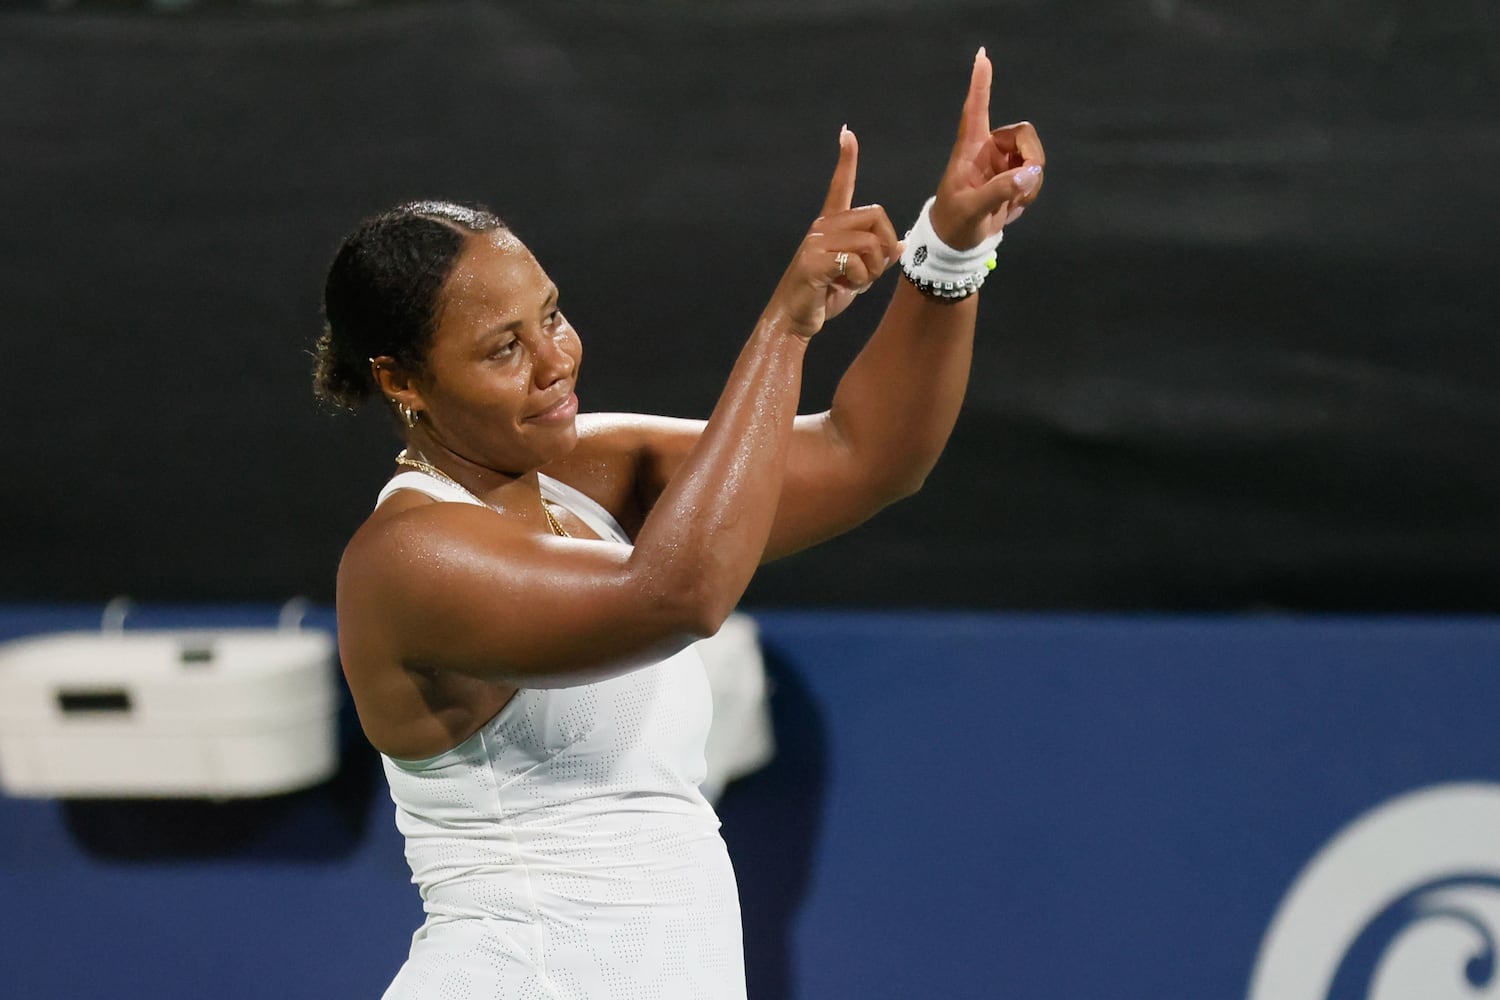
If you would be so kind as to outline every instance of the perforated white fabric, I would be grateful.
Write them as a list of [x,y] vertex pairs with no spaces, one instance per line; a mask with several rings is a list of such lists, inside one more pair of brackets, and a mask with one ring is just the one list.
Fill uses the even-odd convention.
[[[700,658],[692,648],[654,665],[603,682],[567,689],[519,691],[497,716],[454,750],[420,762],[383,759],[409,864],[428,915],[384,1000],[489,1000],[745,1000],[739,905],[734,877],[714,812],[697,788],[705,773],[703,751],[711,716],[710,694]],[[402,473],[387,487],[418,489],[437,499],[473,502],[422,473]],[[590,501],[587,521],[629,544],[607,513]],[[579,494],[553,489],[548,496],[581,517]]]

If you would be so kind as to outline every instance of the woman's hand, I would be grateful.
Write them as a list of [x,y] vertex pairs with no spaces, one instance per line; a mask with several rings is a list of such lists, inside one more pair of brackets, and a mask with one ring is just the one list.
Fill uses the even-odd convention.
[[1013,222],[1036,197],[1042,187],[1045,155],[1035,129],[1027,121],[990,130],[988,110],[993,69],[983,47],[976,56],[956,142],[938,188],[931,214],[931,223],[940,240],[957,250],[972,248]]
[[793,333],[810,339],[827,321],[845,310],[857,295],[868,289],[901,253],[900,241],[884,209],[879,204],[851,208],[857,169],[858,145],[854,134],[845,127],[840,134],[840,155],[820,217],[815,220],[773,294],[765,315],[788,323]]

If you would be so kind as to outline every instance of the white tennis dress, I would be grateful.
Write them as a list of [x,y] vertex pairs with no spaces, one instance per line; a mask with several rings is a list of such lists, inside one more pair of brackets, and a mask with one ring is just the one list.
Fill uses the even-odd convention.
[[[384,1000],[745,1000],[745,982],[737,888],[716,815],[697,787],[705,775],[704,748],[711,717],[710,693],[698,653],[691,648],[660,662],[606,681],[565,689],[522,689],[476,733],[454,749],[422,761],[382,758],[410,866],[428,914]],[[582,519],[604,539],[630,544],[608,512],[577,490],[542,476],[542,494]],[[402,488],[416,490],[441,501],[477,503],[455,487],[423,473],[403,472],[389,481],[379,500]]]

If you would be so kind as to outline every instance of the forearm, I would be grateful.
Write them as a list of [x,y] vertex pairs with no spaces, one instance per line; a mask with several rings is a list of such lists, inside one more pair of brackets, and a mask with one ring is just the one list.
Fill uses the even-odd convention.
[[771,530],[782,485],[800,391],[807,339],[790,331],[773,314],[762,317],[737,360],[725,388],[701,435],[649,513],[636,538],[633,569],[666,600],[686,602],[684,611],[703,630],[713,631],[739,600],[761,558]]
[[[972,294],[957,302],[930,302],[906,281],[900,281],[886,316],[839,386],[827,423],[859,483],[873,483],[873,501],[905,494],[916,488],[938,458],[955,424],[967,384],[978,295]],[[982,47],[976,55],[955,144],[929,210],[919,215],[912,261],[925,281],[973,286],[984,279],[987,268],[980,260],[993,250],[1004,227],[1017,219],[1041,189],[1045,156],[1034,128],[1026,122],[991,129],[988,110],[993,67]]]
[[838,383],[828,421],[829,433],[836,435],[860,481],[897,497],[914,491],[937,461],[957,420],[969,378],[978,295],[953,303],[935,301],[922,295],[907,281],[900,279],[881,323]]

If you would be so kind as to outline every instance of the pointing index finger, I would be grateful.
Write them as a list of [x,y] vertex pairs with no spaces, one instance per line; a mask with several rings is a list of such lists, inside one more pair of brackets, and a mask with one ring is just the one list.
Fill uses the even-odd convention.
[[852,205],[857,168],[858,144],[854,133],[845,126],[841,128],[839,140],[840,146],[839,159],[820,215],[825,216],[849,210]]
[[963,109],[959,131],[960,141],[986,136],[990,131],[988,114],[993,69],[985,48],[981,46],[975,56],[969,89]]

